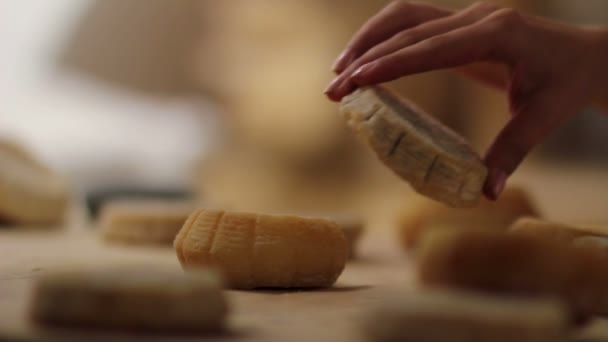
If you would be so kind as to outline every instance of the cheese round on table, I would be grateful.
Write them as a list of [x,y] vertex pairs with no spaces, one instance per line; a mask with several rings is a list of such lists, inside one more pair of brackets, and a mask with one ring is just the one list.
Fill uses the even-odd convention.
[[31,315],[37,323],[86,328],[148,331],[207,332],[217,331],[223,328],[228,309],[227,303],[221,291],[222,285],[218,275],[208,270],[185,274],[180,270],[159,269],[149,265],[128,267],[119,267],[100,269],[84,269],[51,273],[40,277],[35,284],[31,306]]
[[343,230],[334,222],[326,219],[279,215],[231,212],[202,209],[192,214],[176,238],[174,245],[180,262],[186,270],[211,266],[216,267],[221,271],[229,286],[238,289],[269,288],[320,288],[332,286],[343,270],[348,257],[348,246]]

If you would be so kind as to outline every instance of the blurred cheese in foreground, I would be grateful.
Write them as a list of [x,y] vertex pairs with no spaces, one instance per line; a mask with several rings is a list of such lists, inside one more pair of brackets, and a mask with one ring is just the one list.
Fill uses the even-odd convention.
[[172,268],[168,269],[160,268],[156,265],[145,264],[135,265],[94,269],[79,269],[59,271],[43,275],[36,281],[33,291],[31,307],[31,318],[38,323],[73,327],[112,330],[132,330],[146,332],[216,332],[223,329],[228,310],[228,305],[224,296],[221,292],[221,278],[211,270],[201,270],[187,274]]
[[562,305],[555,301],[547,300],[529,300],[497,297],[459,292],[439,291],[423,291],[421,292],[395,293],[387,297],[385,301],[369,312],[363,325],[364,331],[370,341],[379,342],[399,341],[452,342],[515,342],[530,342],[565,341],[568,324],[567,314]]

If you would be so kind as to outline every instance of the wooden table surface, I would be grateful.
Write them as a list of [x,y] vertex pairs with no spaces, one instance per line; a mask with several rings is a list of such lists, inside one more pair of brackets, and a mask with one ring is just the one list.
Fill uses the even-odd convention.
[[[395,241],[392,229],[373,228],[368,230],[359,249],[360,259],[349,263],[334,288],[317,291],[226,291],[231,309],[228,334],[223,336],[207,336],[203,340],[241,341],[363,341],[358,323],[362,314],[392,289],[411,289],[414,284],[412,266]],[[138,341],[161,340],[201,340],[200,336],[152,336],[80,331],[71,331],[40,327],[29,321],[28,312],[32,283],[39,274],[67,267],[93,267],[133,263],[154,267],[158,265],[179,268],[173,248],[159,248],[110,245],[101,242],[94,229],[83,227],[49,231],[14,229],[0,229],[0,339],[19,340],[133,340]],[[532,188],[539,199],[543,211],[552,219],[600,223],[608,221],[608,179],[601,171],[575,170],[544,173],[531,169],[516,177],[518,181]],[[608,322],[598,320],[572,340],[590,342],[608,341]]]
[[[407,287],[412,281],[407,259],[400,254],[397,248],[388,248],[377,254],[372,253],[349,264],[336,285],[331,289],[311,291],[226,291],[231,309],[229,322],[230,333],[220,340],[251,341],[285,341],[292,340],[359,341],[356,323],[361,309],[378,300],[386,290],[392,287]],[[28,315],[31,286],[35,278],[43,273],[67,267],[94,267],[117,264],[141,264],[149,267],[162,266],[180,268],[172,248],[137,247],[104,244],[93,231],[46,232],[5,230],[0,232],[0,249],[2,256],[0,260],[0,337],[18,338],[28,340],[82,336],[83,332],[72,333],[38,327],[30,322]],[[128,336],[111,334],[113,338],[149,340],[149,336]],[[109,336],[99,333],[86,333],[87,340]],[[365,240],[373,244],[390,245],[388,241],[380,242],[378,237]],[[364,242],[363,250],[374,246]],[[185,341],[191,338],[182,336]]]

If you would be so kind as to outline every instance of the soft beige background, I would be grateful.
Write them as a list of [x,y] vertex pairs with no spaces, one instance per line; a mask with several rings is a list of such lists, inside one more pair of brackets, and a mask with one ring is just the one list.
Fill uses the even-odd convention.
[[[336,107],[322,96],[321,91],[332,76],[329,66],[354,30],[387,2],[378,0],[371,1],[189,0],[97,0],[57,0],[52,5],[32,0],[4,0],[8,15],[0,41],[5,50],[0,89],[0,133],[23,141],[83,189],[120,184],[148,186],[195,187],[210,201],[241,208],[303,211],[342,210],[364,207],[374,198],[399,198],[407,189],[362,149],[335,115]],[[482,154],[508,116],[503,96],[444,71],[409,77],[394,84],[396,88],[469,138]],[[572,156],[598,161],[604,154],[606,123],[597,115],[588,115],[565,130],[544,148],[559,157]],[[605,23],[608,4],[603,1],[512,1],[503,2],[528,11],[579,23]],[[464,7],[473,1],[434,1],[450,7]]]

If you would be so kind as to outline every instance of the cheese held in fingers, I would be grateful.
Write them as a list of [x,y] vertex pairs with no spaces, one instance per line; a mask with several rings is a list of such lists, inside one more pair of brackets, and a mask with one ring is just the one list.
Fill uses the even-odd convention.
[[412,104],[381,86],[362,87],[342,100],[340,110],[347,123],[371,148],[382,162],[421,194],[455,207],[472,207],[477,205],[481,196],[482,188],[487,175],[487,170],[478,155],[463,138]]

